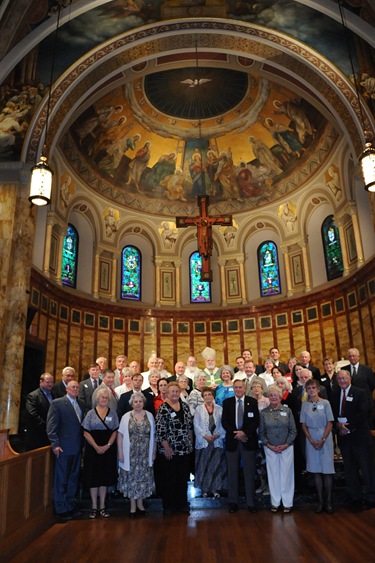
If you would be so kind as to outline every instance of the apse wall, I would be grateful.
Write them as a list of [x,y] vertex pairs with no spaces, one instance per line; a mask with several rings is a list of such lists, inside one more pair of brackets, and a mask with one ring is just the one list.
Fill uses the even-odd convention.
[[321,368],[323,356],[332,355],[335,360],[345,357],[349,346],[359,347],[362,362],[375,367],[375,259],[351,276],[325,288],[318,292],[311,292],[298,298],[283,299],[259,306],[230,307],[205,310],[201,307],[169,311],[159,308],[128,307],[117,304],[89,299],[82,294],[64,289],[43,277],[39,272],[33,270],[31,280],[30,306],[36,313],[27,334],[27,344],[37,346],[45,351],[45,369],[59,377],[65,364],[74,366],[81,377],[88,365],[98,356],[104,355],[113,367],[116,355],[123,352],[132,360],[139,360],[143,369],[151,352],[165,358],[169,370],[173,370],[174,363],[178,360],[186,361],[188,355],[193,354],[198,357],[199,364],[203,365],[201,351],[208,345],[217,351],[217,364],[232,363],[244,347],[251,349],[256,360],[261,363],[271,347],[278,346],[284,361],[291,355],[299,355],[303,349],[311,350],[314,364]]

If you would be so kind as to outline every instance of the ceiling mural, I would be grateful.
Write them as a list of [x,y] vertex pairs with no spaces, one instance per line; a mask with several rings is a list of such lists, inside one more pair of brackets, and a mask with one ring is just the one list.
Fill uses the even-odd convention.
[[154,73],[145,77],[140,77],[107,94],[80,115],[60,144],[70,162],[86,184],[114,202],[150,213],[157,213],[169,216],[192,213],[195,209],[197,195],[210,195],[210,205],[220,213],[235,213],[258,207],[278,199],[300,187],[325,162],[336,136],[331,127],[319,112],[305,100],[283,86],[256,74],[216,68],[191,67]]

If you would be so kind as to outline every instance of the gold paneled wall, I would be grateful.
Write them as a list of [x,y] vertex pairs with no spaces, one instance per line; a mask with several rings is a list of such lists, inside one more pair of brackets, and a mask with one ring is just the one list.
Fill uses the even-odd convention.
[[228,363],[232,365],[243,348],[251,348],[256,361],[262,363],[273,345],[279,348],[284,362],[291,355],[298,356],[303,349],[310,350],[314,364],[321,369],[323,356],[332,355],[335,360],[345,357],[349,346],[356,346],[361,352],[361,361],[375,368],[374,329],[375,307],[375,259],[352,276],[338,281],[319,292],[307,293],[300,297],[268,304],[264,299],[259,306],[224,307],[217,309],[188,308],[171,311],[163,308],[147,309],[87,299],[50,283],[46,287],[44,278],[33,270],[31,282],[30,307],[37,310],[27,336],[27,343],[44,347],[46,359],[45,369],[59,376],[63,367],[70,363],[82,375],[93,360],[100,355],[107,356],[110,365],[114,366],[114,358],[124,352],[130,360],[140,360],[142,370],[146,368],[148,357],[155,352],[164,358],[169,371],[173,371],[174,363],[178,360],[185,361],[190,354],[196,355],[200,365],[204,365],[200,352],[208,345],[217,350],[217,365]]

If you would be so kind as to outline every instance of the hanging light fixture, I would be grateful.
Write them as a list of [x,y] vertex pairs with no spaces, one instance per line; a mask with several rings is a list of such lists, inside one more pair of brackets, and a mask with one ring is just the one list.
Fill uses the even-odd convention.
[[40,206],[44,206],[50,203],[51,199],[52,184],[53,172],[47,162],[48,144],[48,130],[50,111],[50,104],[55,64],[57,41],[61,11],[63,3],[63,0],[59,0],[57,8],[57,21],[54,40],[49,88],[48,95],[47,109],[45,125],[45,136],[44,143],[39,162],[31,169],[31,175],[29,200],[32,205]]
[[375,192],[375,149],[372,143],[373,137],[372,133],[366,129],[362,107],[362,104],[359,89],[357,76],[354,70],[352,55],[350,47],[350,42],[342,0],[339,0],[338,4],[342,23],[344,30],[353,79],[357,98],[358,105],[362,128],[365,140],[365,147],[359,158],[361,166],[365,189],[370,192]]

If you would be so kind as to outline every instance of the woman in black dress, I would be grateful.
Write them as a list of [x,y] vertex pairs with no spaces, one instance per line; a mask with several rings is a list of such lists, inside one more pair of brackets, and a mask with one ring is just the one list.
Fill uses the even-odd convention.
[[[105,510],[105,502],[107,491],[107,487],[115,485],[117,481],[117,455],[116,440],[118,425],[118,420],[117,413],[109,409],[110,393],[108,389],[104,388],[99,388],[96,397],[97,404],[96,408],[89,411],[84,419],[82,423],[86,443],[84,459],[84,473],[83,471],[84,484],[89,487],[92,504],[89,518],[94,519],[100,516],[102,518],[107,518],[111,515]],[[100,504],[98,509],[98,495]]]

